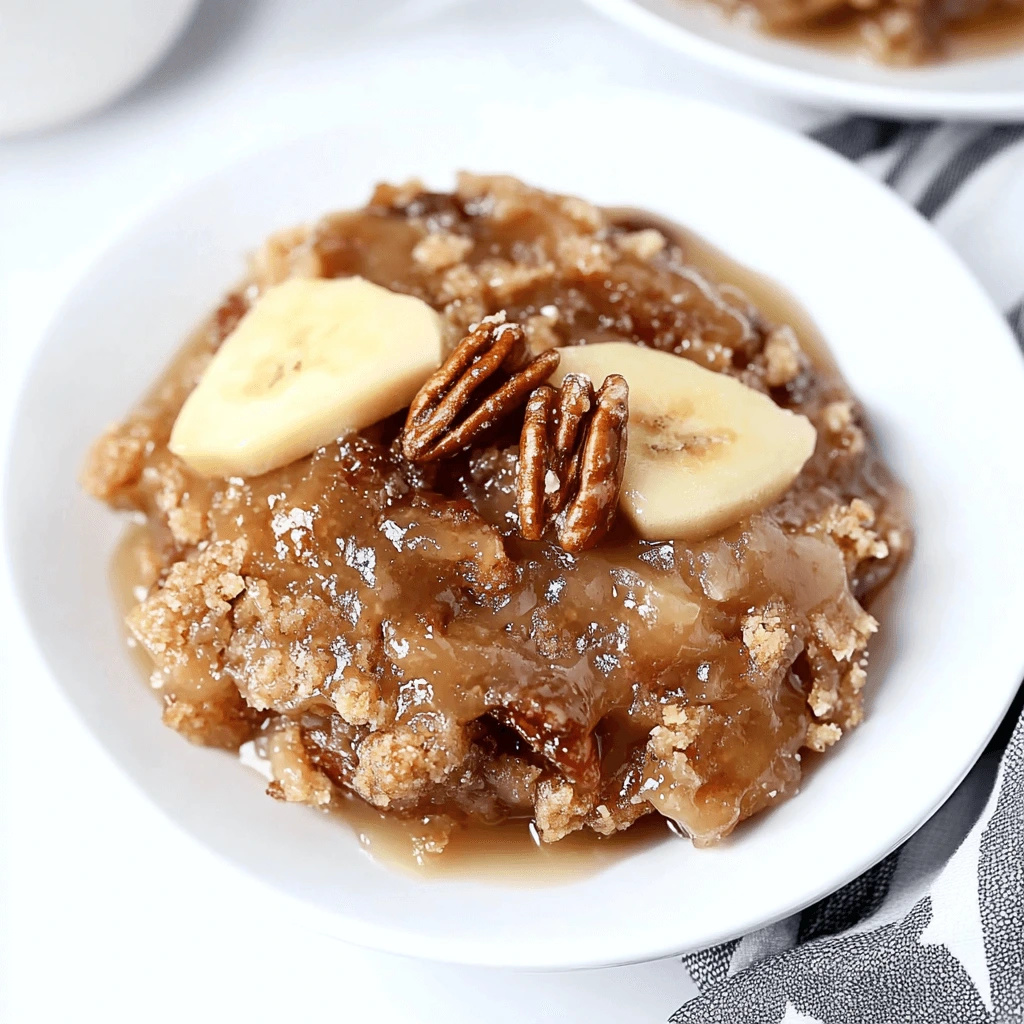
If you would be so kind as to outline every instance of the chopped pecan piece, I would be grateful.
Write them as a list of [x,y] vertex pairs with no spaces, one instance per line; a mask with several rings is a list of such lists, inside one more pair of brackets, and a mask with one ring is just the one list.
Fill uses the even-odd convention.
[[[518,324],[505,322],[504,312],[483,319],[470,334],[459,343],[439,369],[426,382],[411,402],[402,438],[402,452],[411,462],[430,462],[451,456],[468,448],[501,419],[524,403],[533,389],[553,372],[560,360],[556,351],[546,351],[517,370],[525,350],[525,333]],[[481,399],[477,390],[491,377],[503,369],[508,377],[489,397]]]
[[546,385],[535,390],[528,403],[521,438],[516,492],[521,535],[528,540],[540,540],[549,524],[553,522],[560,545],[567,551],[580,551],[592,547],[608,532],[614,518],[625,464],[628,411],[628,386],[623,376],[609,375],[595,396],[590,380],[581,374],[567,374],[558,390]]

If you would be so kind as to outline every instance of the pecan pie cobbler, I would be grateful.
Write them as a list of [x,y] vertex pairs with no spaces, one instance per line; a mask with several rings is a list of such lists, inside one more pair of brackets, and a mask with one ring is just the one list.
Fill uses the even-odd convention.
[[441,839],[459,825],[521,820],[548,844],[582,828],[607,836],[656,811],[703,846],[797,790],[805,751],[825,751],[861,721],[869,639],[879,626],[866,607],[898,569],[911,543],[900,490],[880,458],[857,403],[827,358],[789,326],[773,322],[736,287],[697,270],[685,240],[647,218],[532,189],[511,178],[462,174],[452,195],[381,184],[366,207],[273,236],[254,257],[249,276],[218,308],[147,398],[94,444],[83,476],[95,497],[145,516],[144,595],[128,616],[129,631],[151,659],[165,723],[193,742],[258,753],[268,769],[270,796],[325,808],[356,799],[400,817],[433,820]]

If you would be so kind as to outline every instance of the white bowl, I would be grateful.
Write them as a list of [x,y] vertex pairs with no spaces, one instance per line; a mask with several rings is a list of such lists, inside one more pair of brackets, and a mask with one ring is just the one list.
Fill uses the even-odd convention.
[[592,6],[617,21],[720,71],[772,92],[809,103],[898,116],[994,120],[1024,117],[1024,40],[1016,51],[913,68],[886,67],[854,54],[832,52],[766,35],[726,17],[712,0],[586,0]]
[[172,45],[197,5],[198,0],[69,0],[0,0],[0,136],[49,127],[66,122],[97,108],[122,94],[149,72]]
[[[2,502],[8,558],[21,606],[50,669],[87,724],[128,774],[173,821],[253,877],[315,929],[383,950],[466,963],[541,968],[595,966],[651,959],[725,940],[801,908],[844,883],[894,849],[944,801],[984,747],[1020,679],[1019,610],[1024,604],[1024,548],[1016,508],[1024,488],[1023,366],[1006,325],[960,262],[920,218],[845,162],[803,139],[721,109],[657,95],[591,87],[583,96],[565,92],[555,79],[475,90],[480,67],[434,66],[416,97],[385,67],[338,88],[342,123],[326,133],[282,144],[212,174],[164,201],[101,255],[56,311],[24,385],[12,436]],[[225,754],[191,746],[160,724],[157,706],[125,649],[107,583],[108,559],[123,522],[79,491],[75,478],[89,439],[130,406],[194,325],[241,272],[243,255],[273,229],[365,201],[374,182],[418,173],[440,188],[460,166],[513,172],[532,182],[613,205],[638,204],[688,225],[743,262],[776,278],[806,304],[878,427],[888,457],[915,497],[918,550],[885,626],[888,648],[877,653],[867,721],[828,756],[795,798],[749,825],[719,848],[698,852],[685,841],[662,843],[592,875],[553,887],[511,887],[474,879],[419,880],[381,867],[364,854],[350,830],[313,812],[268,800],[252,773]],[[634,144],[615,142],[623,125]]]

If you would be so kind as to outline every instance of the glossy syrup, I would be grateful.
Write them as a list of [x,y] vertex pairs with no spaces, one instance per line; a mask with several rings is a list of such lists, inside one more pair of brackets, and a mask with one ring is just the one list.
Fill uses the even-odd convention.
[[[442,855],[429,852],[426,848],[440,831],[436,823],[423,819],[406,820],[382,813],[356,796],[338,796],[328,811],[355,832],[362,847],[373,859],[394,869],[423,878],[470,877],[510,886],[560,884],[595,873],[628,856],[662,842],[679,840],[663,817],[651,813],[627,831],[606,838],[588,830],[577,832],[556,844],[540,844],[528,820],[509,821],[493,826],[470,824],[455,828]],[[144,596],[151,581],[146,575],[149,534],[147,526],[133,523],[124,530],[110,559],[109,578],[116,606],[124,615]],[[152,670],[151,660],[125,629],[125,643],[139,675],[148,687]],[[254,753],[250,742],[240,752],[240,761],[255,772],[267,776]]]

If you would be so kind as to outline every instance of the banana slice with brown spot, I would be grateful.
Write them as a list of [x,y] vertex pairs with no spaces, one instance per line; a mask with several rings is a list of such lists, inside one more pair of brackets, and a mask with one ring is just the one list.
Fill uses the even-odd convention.
[[629,430],[626,461],[619,506],[642,538],[698,540],[711,535],[777,500],[790,487],[815,448],[816,430],[807,418],[778,407],[771,399],[728,376],[705,369],[688,359],[627,343],[606,343],[558,349],[562,360],[551,382],[556,384],[568,373],[583,373],[598,385],[608,374],[621,374],[629,384]]
[[338,279],[290,279],[267,290],[225,340],[177,417],[168,446],[198,472],[211,476],[254,476],[289,463],[352,430],[359,430],[404,408],[442,358],[442,319],[428,304],[414,297],[390,291],[358,277]]

